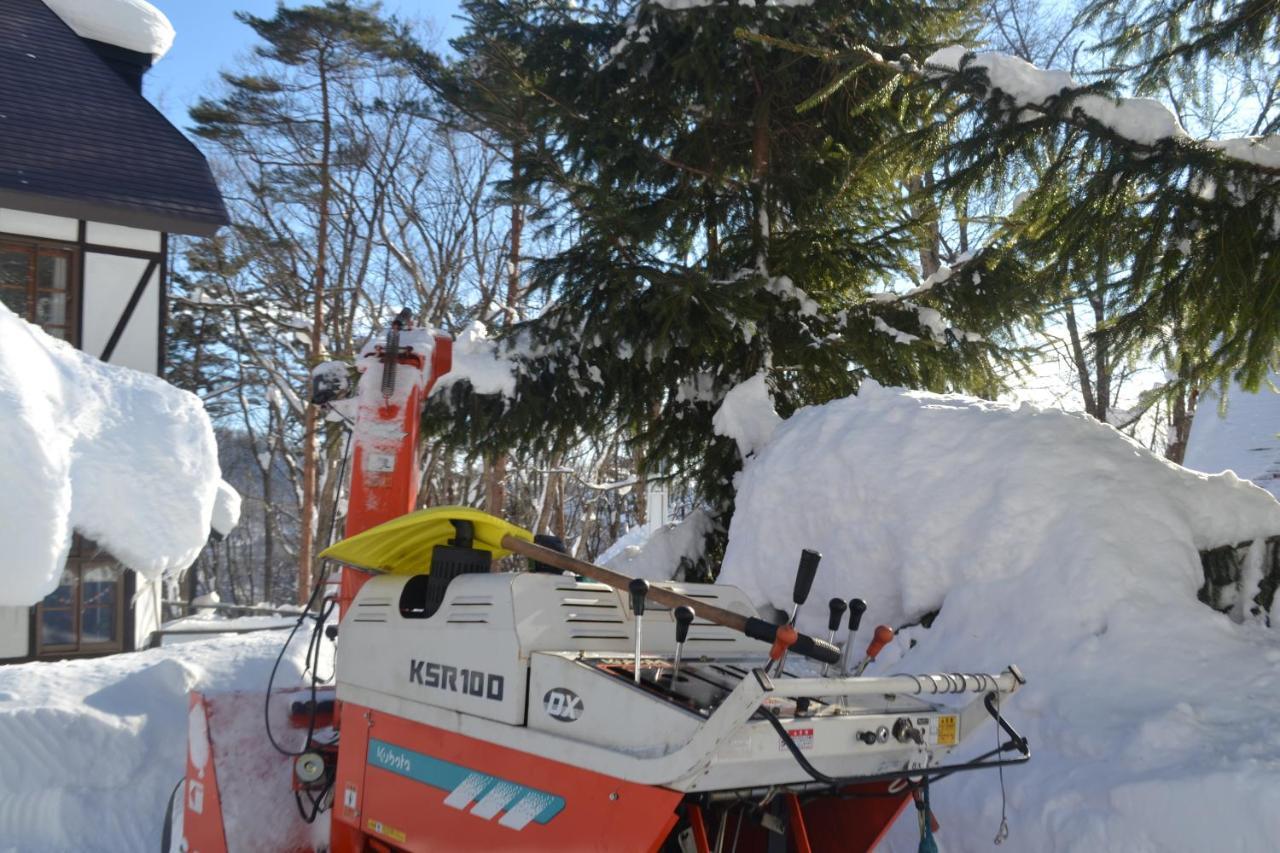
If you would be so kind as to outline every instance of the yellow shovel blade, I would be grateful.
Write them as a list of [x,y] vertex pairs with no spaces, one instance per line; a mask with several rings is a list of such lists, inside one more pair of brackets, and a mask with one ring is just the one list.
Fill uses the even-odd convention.
[[491,551],[495,560],[511,554],[499,544],[506,533],[531,542],[533,537],[532,533],[478,509],[456,506],[428,508],[407,514],[340,541],[323,551],[319,556],[358,568],[381,573],[402,574],[423,574],[429,572],[433,546],[447,544],[458,535],[452,520],[471,521],[474,531],[473,547]]

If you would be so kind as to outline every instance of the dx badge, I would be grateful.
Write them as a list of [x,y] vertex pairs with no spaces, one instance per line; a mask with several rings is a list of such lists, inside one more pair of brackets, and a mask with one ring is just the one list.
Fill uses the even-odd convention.
[[566,688],[553,688],[545,693],[543,699],[544,710],[552,718],[565,722],[573,722],[580,718],[584,710],[584,705],[580,697],[572,691]]

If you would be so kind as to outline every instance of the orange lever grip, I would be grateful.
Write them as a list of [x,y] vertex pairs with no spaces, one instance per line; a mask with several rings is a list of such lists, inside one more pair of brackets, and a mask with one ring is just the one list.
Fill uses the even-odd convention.
[[874,660],[882,649],[895,637],[894,632],[892,628],[886,625],[880,625],[875,630],[872,641],[868,646],[866,652],[867,659]]
[[786,652],[796,641],[798,637],[798,633],[793,625],[785,624],[777,627],[775,639],[770,652],[770,659],[775,661],[781,658]]

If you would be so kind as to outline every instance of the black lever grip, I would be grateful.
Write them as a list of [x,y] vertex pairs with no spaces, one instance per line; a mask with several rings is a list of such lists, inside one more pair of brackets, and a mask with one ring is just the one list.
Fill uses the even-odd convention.
[[642,578],[635,578],[629,582],[629,589],[632,611],[637,616],[642,616],[645,609],[645,600],[649,591],[649,585],[648,581]]
[[828,625],[829,631],[837,631],[842,620],[843,615],[848,606],[844,600],[839,598],[832,598],[829,602],[829,621]]
[[803,605],[807,599],[822,555],[818,552],[808,549],[804,549],[799,562],[793,594],[793,602],[797,605]]
[[[800,633],[791,648],[792,652],[805,656],[823,663],[834,664],[839,663],[840,651],[836,646]],[[775,640],[778,626],[755,617],[751,617],[746,620],[743,630],[748,637],[772,644]]]
[[867,608],[867,603],[858,597],[850,601],[848,606],[849,610],[849,627],[851,632],[856,632],[860,625],[861,620]]
[[675,608],[673,615],[676,622],[676,642],[682,645],[686,640],[689,632],[689,628],[695,616],[693,609],[685,605],[682,605]]

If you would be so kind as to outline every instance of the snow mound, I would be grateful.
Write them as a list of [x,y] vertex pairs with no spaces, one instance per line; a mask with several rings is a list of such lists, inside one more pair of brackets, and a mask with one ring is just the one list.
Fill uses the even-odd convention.
[[[187,691],[192,689],[220,691],[243,690],[260,695],[284,637],[282,632],[273,631],[90,660],[0,666],[0,811],[0,849],[54,853],[113,853],[156,849],[169,793],[184,773],[189,729]],[[283,687],[299,683],[307,643],[295,640],[283,662],[276,682]],[[260,727],[263,713],[259,703],[254,716]]]
[[127,566],[150,578],[191,565],[208,538],[220,477],[213,430],[200,399],[150,375],[101,362],[51,337],[0,305],[0,482],[6,486],[0,493],[0,605],[33,605],[56,588],[74,531],[91,538]]
[[[829,597],[864,597],[870,605],[858,645],[866,644],[873,624],[907,625],[940,608],[931,628],[908,627],[869,672],[995,671],[1016,662],[1031,682],[1010,704],[1010,715],[1032,742],[1031,763],[1006,772],[1012,836],[1002,849],[1021,851],[1182,850],[1271,848],[1279,834],[1280,738],[1264,709],[1280,704],[1280,637],[1257,623],[1236,624],[1195,599],[1202,577],[1198,550],[1280,533],[1280,502],[1232,474],[1200,475],[1165,461],[1085,415],[885,388],[866,382],[860,395],[796,412],[742,472],[721,581],[743,587],[758,604],[787,608],[798,554],[807,546],[825,554],[809,601],[799,616],[803,631],[822,633]],[[993,773],[959,774],[933,791],[947,850],[988,850],[1000,820],[1000,788]],[[900,820],[891,848],[915,850],[914,821]]]
[[680,522],[665,525],[651,532],[645,526],[638,526],[620,538],[596,559],[598,564],[629,575],[657,581],[672,580],[684,561],[695,562],[704,553],[705,537],[713,530],[714,522],[706,510],[696,509]]
[[765,444],[782,421],[774,409],[767,384],[765,372],[761,372],[730,390],[713,416],[713,428],[716,434],[732,438],[736,441],[741,456],[745,458]]
[[115,45],[134,52],[147,54],[158,60],[167,54],[175,39],[175,32],[168,18],[157,8],[144,0],[44,0],[45,4],[80,37]]

